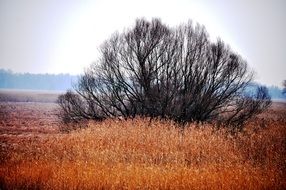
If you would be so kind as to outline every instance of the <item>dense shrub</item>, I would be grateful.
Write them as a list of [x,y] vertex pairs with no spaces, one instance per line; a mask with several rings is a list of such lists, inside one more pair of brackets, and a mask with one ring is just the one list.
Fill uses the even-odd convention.
[[91,119],[100,120],[111,117],[133,118],[137,116],[163,118],[168,118],[179,122],[200,121],[215,121],[236,127],[241,126],[250,118],[266,109],[270,104],[270,98],[265,87],[258,87],[257,92],[246,93],[248,86],[252,80],[253,74],[248,68],[245,60],[235,53],[220,39],[215,42],[211,42],[204,27],[198,25],[194,27],[192,22],[173,28],[161,23],[160,19],[154,19],[150,22],[143,19],[138,19],[134,27],[123,32],[113,34],[110,39],[104,42],[100,49],[101,56],[97,62],[91,65],[77,83],[74,93],[70,91],[60,97],[58,101],[62,109],[62,116],[66,122],[81,119]]

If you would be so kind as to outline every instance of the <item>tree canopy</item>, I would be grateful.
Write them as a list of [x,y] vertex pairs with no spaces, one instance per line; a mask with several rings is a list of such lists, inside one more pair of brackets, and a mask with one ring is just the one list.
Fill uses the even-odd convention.
[[210,41],[208,34],[203,26],[199,25],[194,26],[191,21],[176,27],[170,27],[164,24],[158,18],[151,21],[143,19],[137,19],[135,25],[121,33],[115,33],[100,46],[100,59],[90,66],[81,77],[75,87],[76,94],[70,91],[60,97],[58,101],[62,109],[62,118],[66,121],[73,121],[81,119],[102,119],[113,117],[133,118],[137,116],[173,119],[178,122],[203,121],[215,121],[234,126],[240,126],[250,118],[266,109],[270,104],[270,98],[265,87],[258,87],[256,92],[247,93],[247,88],[253,78],[253,72],[248,69],[247,63],[241,56],[234,52],[220,39],[215,42]]

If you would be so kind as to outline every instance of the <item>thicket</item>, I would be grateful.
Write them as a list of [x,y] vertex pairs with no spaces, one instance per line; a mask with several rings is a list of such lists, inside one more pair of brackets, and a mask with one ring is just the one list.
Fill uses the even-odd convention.
[[236,128],[240,128],[247,120],[265,110],[271,103],[266,87],[258,87],[255,92],[247,92],[247,89],[253,78],[253,72],[248,69],[247,62],[234,52],[220,39],[215,42],[211,42],[205,28],[200,25],[193,26],[192,22],[175,27],[170,27],[164,24],[157,18],[150,21],[143,19],[137,19],[134,27],[123,32],[113,34],[110,39],[104,42],[100,48],[100,59],[90,66],[80,78],[74,89],[59,97],[58,102],[61,108],[61,118],[66,122],[88,119],[101,120],[114,117],[133,118],[138,116],[143,117],[169,119],[182,123],[194,121],[205,122],[215,122]]

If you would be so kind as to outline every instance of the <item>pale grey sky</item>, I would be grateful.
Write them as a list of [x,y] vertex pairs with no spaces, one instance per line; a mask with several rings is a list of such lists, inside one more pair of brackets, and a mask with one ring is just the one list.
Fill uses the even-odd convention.
[[10,69],[16,72],[47,73],[64,73],[79,74],[89,65],[96,60],[98,55],[97,51],[100,44],[109,37],[112,33],[133,25],[136,18],[141,17],[147,18],[158,17],[165,23],[171,26],[186,22],[191,19],[204,25],[209,33],[212,41],[219,37],[231,46],[231,48],[248,61],[250,67],[256,71],[256,81],[269,85],[276,85],[281,86],[282,80],[286,79],[286,0],[177,0],[0,0],[0,68]]

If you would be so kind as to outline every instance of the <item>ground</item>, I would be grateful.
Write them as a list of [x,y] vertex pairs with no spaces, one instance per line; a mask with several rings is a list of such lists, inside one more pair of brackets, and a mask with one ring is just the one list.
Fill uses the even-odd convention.
[[147,119],[141,118],[126,121],[112,120],[79,124],[84,128],[68,133],[62,130],[63,126],[57,116],[59,107],[56,102],[57,93],[31,91],[27,92],[9,91],[0,91],[0,189],[286,189],[286,103],[274,103],[270,109],[249,123],[243,132],[236,134],[231,134],[225,129],[219,129],[209,124],[190,124],[183,130],[176,124],[170,121],[161,121],[155,120],[151,122]]

